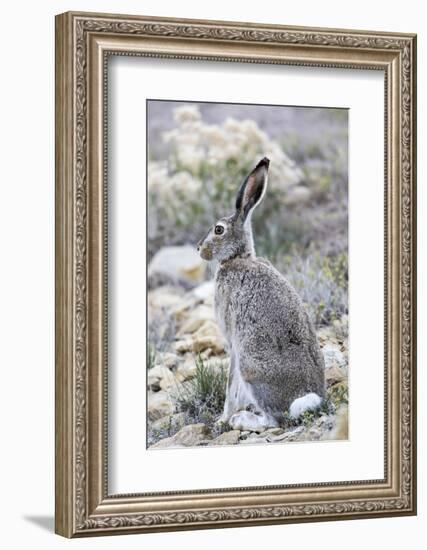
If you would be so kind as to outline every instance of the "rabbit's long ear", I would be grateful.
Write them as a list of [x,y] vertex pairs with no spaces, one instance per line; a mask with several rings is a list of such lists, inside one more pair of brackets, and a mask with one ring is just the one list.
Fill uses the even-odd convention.
[[236,212],[245,221],[251,211],[261,202],[267,187],[267,176],[269,164],[270,162],[268,158],[264,157],[247,177],[241,186],[238,193],[236,201]]

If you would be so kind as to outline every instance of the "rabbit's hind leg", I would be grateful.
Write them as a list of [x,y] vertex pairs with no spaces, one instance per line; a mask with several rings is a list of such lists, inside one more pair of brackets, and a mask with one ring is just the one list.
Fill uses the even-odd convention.
[[289,415],[293,418],[298,418],[302,414],[307,411],[314,410],[320,406],[322,402],[322,398],[318,394],[314,393],[308,393],[302,397],[295,399],[290,406],[289,411]]

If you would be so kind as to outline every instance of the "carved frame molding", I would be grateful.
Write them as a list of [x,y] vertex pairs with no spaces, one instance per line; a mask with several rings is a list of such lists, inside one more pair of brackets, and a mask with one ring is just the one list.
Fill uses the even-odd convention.
[[[245,23],[170,19],[68,12],[56,17],[56,511],[56,532],[67,537],[107,534],[385,516],[416,514],[416,310],[416,233],[415,226],[416,126],[416,35],[249,24]],[[109,55],[133,55],[235,62],[293,64],[304,66],[362,68],[385,71],[386,261],[386,368],[385,479],[357,482],[125,495],[108,495],[106,439],[107,434],[105,310],[106,306],[105,267],[106,96],[106,60]]]

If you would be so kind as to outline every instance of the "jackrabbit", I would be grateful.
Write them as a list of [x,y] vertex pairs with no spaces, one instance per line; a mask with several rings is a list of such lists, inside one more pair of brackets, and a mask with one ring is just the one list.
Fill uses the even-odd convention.
[[215,315],[220,328],[227,342],[230,356],[230,364],[224,410],[219,422],[227,422],[234,429],[259,431],[278,426],[286,410],[291,417],[297,418],[303,411],[317,409],[325,395],[324,360],[311,322],[297,293],[287,280],[266,260],[256,257],[252,235],[251,218],[254,209],[261,201],[266,191],[269,159],[263,158],[243,182],[237,195],[234,215],[219,219],[198,244],[197,249],[203,259],[219,261],[215,276]]

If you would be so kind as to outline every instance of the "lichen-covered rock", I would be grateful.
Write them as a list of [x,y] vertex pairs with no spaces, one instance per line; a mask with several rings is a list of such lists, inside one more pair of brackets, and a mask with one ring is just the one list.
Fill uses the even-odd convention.
[[215,321],[211,320],[205,320],[198,328],[196,332],[192,335],[196,339],[200,339],[205,337],[209,337],[214,340],[218,341],[219,344],[223,345],[223,338]]
[[183,246],[169,246],[161,248],[153,257],[148,267],[148,277],[152,278],[156,275],[163,275],[172,279],[183,280],[190,283],[202,283],[205,271],[205,264],[193,246],[185,245]]
[[346,379],[345,373],[344,373],[342,369],[335,365],[326,368],[325,371],[325,379],[327,387],[329,387],[341,382]]
[[160,365],[157,365],[152,368],[148,370],[147,380],[148,388],[154,391],[158,391],[161,387],[161,383],[162,379],[170,376],[174,377],[173,376],[169,369]]
[[214,439],[210,442],[209,441],[209,446],[226,445],[234,445],[238,443],[239,442],[240,432],[239,430],[230,430],[232,431],[225,432],[220,435]]
[[151,428],[152,430],[161,432],[170,429],[181,429],[185,424],[185,413],[177,413],[172,415],[168,415],[163,417],[151,423]]
[[179,323],[183,323],[189,316],[196,305],[198,301],[193,297],[191,297],[187,294],[185,298],[170,309],[170,313],[173,318]]
[[151,311],[176,308],[183,303],[182,291],[178,288],[166,286],[162,286],[154,290],[149,291],[148,295],[148,299],[149,317]]
[[274,436],[280,435],[284,433],[284,429],[283,429],[279,427],[274,427],[266,430],[264,433],[267,434]]
[[212,336],[202,336],[195,339],[193,343],[193,351],[197,353],[197,352],[201,352],[209,348],[212,350],[213,354],[219,354],[223,353],[225,349],[224,342],[221,340]]
[[157,420],[153,421],[151,424],[151,429],[154,431],[162,432],[170,428],[172,415],[168,415],[162,417]]
[[154,391],[158,391],[159,389],[166,390],[176,385],[177,381],[175,376],[170,369],[160,365],[156,365],[156,366],[148,370],[148,374],[147,379],[148,388]]
[[279,442],[294,441],[298,440],[300,435],[304,432],[304,428],[303,426],[299,426],[295,428],[285,432],[279,435],[269,435],[267,436],[268,442],[275,442],[273,443]]
[[187,359],[179,365],[176,371],[176,379],[181,382],[188,380],[192,378],[196,375],[196,369],[197,371],[196,363],[193,356],[189,355]]
[[174,346],[176,352],[179,353],[184,354],[184,353],[192,351],[192,348],[193,342],[191,338],[186,338],[188,339],[177,341]]
[[183,323],[180,328],[178,335],[179,336],[186,334],[191,334],[197,331],[203,324],[207,322],[212,322],[215,326],[214,319],[214,311],[212,307],[207,305],[202,304],[191,310],[187,315],[187,319]]
[[147,407],[149,420],[156,420],[162,417],[173,414],[175,411],[175,407],[170,396],[170,394],[164,391],[159,391],[155,393],[149,392],[147,399]]
[[177,334],[180,338],[184,335],[192,334],[193,333],[204,323],[204,319],[200,318],[195,318],[191,317],[185,322],[184,322]]
[[168,352],[162,352],[164,353],[159,353],[156,357],[156,364],[160,365],[169,369],[172,369],[178,366],[179,362],[179,358],[176,354]]
[[175,375],[168,369],[166,369],[167,371],[160,381],[160,388],[163,390],[167,391],[171,389],[172,388],[176,387],[178,381],[177,380]]
[[202,352],[210,348],[213,354],[220,354],[224,352],[225,346],[223,340],[212,336],[200,336],[202,337],[190,338],[176,342],[175,346],[175,350],[179,353],[191,352],[196,353]]
[[199,423],[201,424],[193,424],[184,427],[171,437],[163,439],[159,441],[150,447],[151,449],[158,448],[181,447],[187,447],[196,446],[201,443],[201,442],[211,438],[210,430],[205,424]]
[[245,439],[241,439],[239,442],[239,444],[243,444],[245,445],[250,444],[248,445],[255,444],[259,444],[266,443],[266,438],[262,437],[248,437]]

